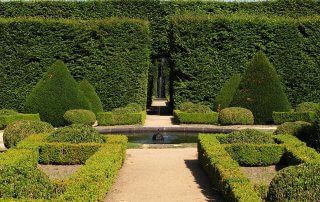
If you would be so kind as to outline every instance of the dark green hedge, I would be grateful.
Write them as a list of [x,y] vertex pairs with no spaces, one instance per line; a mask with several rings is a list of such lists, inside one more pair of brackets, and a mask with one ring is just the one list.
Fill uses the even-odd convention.
[[282,79],[281,80],[291,103],[297,104],[307,100],[316,102],[319,101],[319,92],[320,80],[317,78],[320,73],[320,59],[318,37],[320,33],[320,19],[318,16],[296,20],[290,18],[278,17],[269,18],[261,16],[235,15],[221,15],[203,16],[185,15],[174,17],[172,21],[171,34],[172,52],[171,56],[175,65],[173,74],[175,77],[173,86],[174,90],[173,98],[176,104],[186,101],[198,102],[202,101],[213,106],[214,101],[225,80],[235,73],[244,71],[247,64],[253,56],[259,50],[263,50],[266,54]]
[[318,120],[317,116],[315,112],[273,112],[273,119],[275,124],[281,124],[287,122],[291,122],[302,121],[312,123]]
[[121,113],[119,114],[111,112],[102,112],[97,114],[97,119],[98,125],[102,126],[117,125],[133,125],[138,124],[143,125],[145,121],[146,117],[146,113],[145,112],[135,113]]
[[182,124],[217,124],[218,122],[218,114],[217,112],[203,113],[195,113],[183,112],[179,110],[174,110],[174,114],[175,122]]
[[67,65],[74,78],[78,80],[86,79],[93,84],[103,104],[105,110],[109,110],[117,107],[124,106],[129,103],[136,102],[144,108],[146,104],[148,72],[150,60],[150,39],[148,25],[146,21],[131,19],[111,19],[91,21],[56,20],[50,19],[18,19],[0,19],[0,54],[2,58],[0,62],[0,92],[1,98],[0,103],[0,107],[24,110],[24,103],[26,97],[33,87],[40,79],[49,66],[57,59],[63,60]]
[[251,129],[245,129],[243,130],[235,131],[227,135],[221,135],[217,136],[217,138],[220,142],[222,144],[270,144],[275,143],[275,142],[271,133],[267,133],[262,131]]
[[254,144],[233,144],[225,148],[234,160],[235,160],[242,166],[265,166],[274,165],[279,163],[284,153],[284,149],[282,146],[275,144],[264,144],[260,145]]

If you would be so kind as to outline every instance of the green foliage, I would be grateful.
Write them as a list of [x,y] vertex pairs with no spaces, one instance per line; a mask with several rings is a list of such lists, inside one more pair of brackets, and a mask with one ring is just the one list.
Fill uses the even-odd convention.
[[100,201],[104,199],[106,194],[109,190],[117,174],[123,163],[125,158],[126,144],[127,139],[123,139],[124,141],[120,144],[112,144],[104,146],[102,148],[86,161],[85,165],[77,171],[74,175],[70,177],[66,190],[59,198],[60,200],[65,201]]
[[[208,16],[200,15],[193,15],[175,16],[172,21],[171,32],[171,41],[172,45],[171,56],[175,64],[173,71],[174,79],[173,89],[174,93],[173,97],[174,101],[177,105],[188,100],[194,102],[204,102],[213,105],[215,99],[226,79],[235,73],[243,73],[247,67],[247,63],[257,50],[264,50],[271,62],[275,66],[285,88],[284,89],[290,101],[294,105],[306,101],[320,102],[319,91],[320,82],[316,77],[320,74],[318,53],[319,49],[316,43],[320,25],[319,17],[302,18],[298,20],[288,18],[285,16],[293,14],[286,9],[296,6],[304,1],[276,1],[278,2],[243,3],[228,4],[223,11],[233,8],[238,12],[245,6],[248,9],[255,7],[254,13],[260,15],[212,15]],[[273,13],[272,17],[260,16],[266,11]],[[283,17],[279,17],[275,16],[282,8]],[[281,7],[275,8],[268,7],[273,3],[277,4]],[[259,94],[264,93],[269,92],[261,90]],[[274,99],[273,95],[268,96]],[[232,7],[237,4],[237,8]],[[261,11],[262,6],[265,10]],[[319,8],[319,1],[317,5]]]
[[209,106],[204,105],[197,103],[188,102],[184,102],[179,105],[177,109],[183,112],[188,113],[212,113],[212,111]]
[[[147,81],[148,71],[150,60],[150,40],[148,24],[146,21],[131,19],[119,19],[115,18],[100,20],[79,21],[74,19],[51,19],[54,15],[50,17],[43,19],[34,18],[28,19],[22,18],[0,19],[0,38],[1,44],[0,55],[3,56],[0,62],[0,93],[1,97],[0,104],[0,108],[10,108],[25,112],[28,108],[24,104],[26,97],[48,69],[53,62],[59,59],[65,62],[73,77],[78,80],[86,79],[93,84],[101,100],[105,110],[110,110],[136,101],[142,107],[146,106]],[[48,6],[40,11],[48,10]],[[57,100],[60,94],[55,94]],[[69,2],[71,7],[73,2]],[[33,7],[33,3],[28,6]],[[69,8],[68,3],[65,8]],[[102,10],[98,9],[100,14]],[[83,108],[78,106],[74,108]],[[61,118],[65,111],[61,114]]]
[[205,135],[201,134],[197,137],[199,138],[198,147],[198,159],[201,165],[209,176],[212,183],[223,194],[224,198],[228,201],[262,201],[258,194],[254,189],[253,185],[250,181],[240,170],[239,164],[234,160],[233,160],[229,154],[220,143],[213,135]]
[[56,61],[47,72],[43,77],[37,84],[32,91],[27,97],[26,104],[28,111],[35,113],[39,113],[42,120],[50,123],[55,126],[59,126],[67,124],[63,117],[65,112],[71,109],[90,109],[90,104],[85,98],[83,93],[78,89],[78,85],[69,72],[66,65],[61,61]]
[[95,122],[96,121],[96,117],[94,113],[92,111],[88,110],[79,109],[75,109],[73,110],[69,110],[65,112],[64,116],[63,116],[66,121],[70,124],[81,124],[88,125],[92,126]]
[[0,197],[7,199],[17,198],[22,199],[48,199],[52,198],[53,194],[54,187],[47,176],[39,170],[37,168],[37,163],[38,157],[37,152],[33,150],[13,149],[9,149],[7,152],[0,154],[0,165],[1,169],[0,176]]
[[0,129],[4,129],[5,127],[11,123],[13,123],[20,120],[40,121],[40,117],[39,114],[26,114],[16,113],[18,114],[6,115],[1,115],[0,118]]
[[308,136],[308,134],[309,134],[315,131],[314,126],[310,123],[302,121],[298,121],[294,122],[286,122],[277,127],[276,132],[275,130],[274,134],[289,134],[293,135],[297,137]]
[[34,134],[45,133],[49,133],[54,131],[54,128],[48,123],[40,121],[34,121],[22,120],[10,124],[6,127],[3,134],[3,138],[4,144],[6,148],[10,148],[16,146],[18,142],[19,142],[29,136]]
[[233,143],[240,144],[245,144],[249,143],[254,144],[268,144],[275,143],[271,133],[268,133],[257,130],[249,129],[244,129],[246,130],[235,131],[228,135],[224,136],[219,136],[217,137],[222,144],[235,144]]
[[281,124],[287,122],[292,122],[301,121],[308,122],[312,123],[317,121],[318,120],[317,116],[315,112],[273,112],[273,119],[275,124]]
[[241,144],[233,144],[225,148],[232,157],[235,160],[242,166],[265,166],[274,165],[279,163],[284,153],[284,149],[282,146],[274,144],[260,144],[262,145],[256,144],[243,144],[239,143]]
[[234,74],[222,87],[222,88],[217,96],[216,95],[215,102],[215,108],[218,112],[219,111],[225,108],[229,107],[237,90],[241,80],[241,75],[239,74]]
[[84,94],[88,101],[90,102],[91,106],[91,110],[96,114],[99,112],[103,112],[103,107],[100,99],[95,90],[94,86],[93,86],[86,80],[82,80],[79,84],[79,88]]
[[247,109],[238,107],[229,107],[231,108],[226,108],[221,110],[219,113],[219,123],[223,125],[253,125],[254,123],[254,117],[251,111]]
[[276,72],[276,71],[269,61],[265,54],[260,50],[253,58],[244,74],[233,100],[232,103],[233,106],[238,106],[246,108],[251,110],[254,116],[256,123],[271,123],[273,119],[272,118],[272,113],[275,111],[290,111],[290,105],[286,96],[282,89],[281,83]]
[[277,173],[275,177],[271,182],[268,194],[268,200],[273,201],[315,201],[319,200],[320,196],[320,164],[312,164],[304,164],[296,166],[286,168]]
[[90,126],[78,124],[73,125],[60,128],[49,134],[48,139],[47,137],[48,142],[62,142],[79,143],[94,142],[99,143],[103,143],[104,141],[103,137],[102,136],[97,130]]
[[112,112],[115,114],[123,114],[138,113],[142,112],[143,109],[142,108],[139,104],[135,103],[131,103],[129,104],[125,107],[115,108]]
[[216,112],[211,111],[210,113],[206,112],[203,113],[199,112],[186,112],[178,110],[174,110],[174,116],[175,120],[177,123],[186,124],[217,124],[218,122],[218,113]]
[[145,112],[135,113],[127,113],[127,112],[126,108],[125,110],[116,112],[115,113],[111,112],[108,112],[98,113],[97,117],[98,125],[102,126],[115,125],[131,125],[138,124],[143,125],[145,121],[146,117],[146,113]]
[[18,113],[17,111],[10,109],[1,109],[0,112],[0,116],[15,115],[19,114]]
[[298,112],[314,112],[318,115],[320,116],[320,103],[307,102],[303,102],[305,103],[302,103],[297,106],[295,111]]

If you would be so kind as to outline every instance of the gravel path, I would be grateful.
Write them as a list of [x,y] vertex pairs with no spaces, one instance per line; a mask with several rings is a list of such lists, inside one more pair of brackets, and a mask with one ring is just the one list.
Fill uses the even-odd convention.
[[187,202],[216,201],[221,201],[220,195],[213,191],[208,178],[197,162],[197,148],[173,148],[171,149],[127,149],[127,158],[114,184],[106,198],[105,201],[124,202],[132,202],[159,201],[163,202],[180,201]]

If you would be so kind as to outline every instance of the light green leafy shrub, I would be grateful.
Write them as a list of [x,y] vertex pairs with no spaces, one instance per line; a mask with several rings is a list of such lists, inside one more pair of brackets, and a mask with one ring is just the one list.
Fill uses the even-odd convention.
[[54,130],[53,126],[48,123],[40,121],[34,121],[22,120],[10,124],[6,127],[3,134],[3,138],[4,144],[6,148],[10,148],[16,146],[18,142],[19,142],[29,136],[34,134],[45,133],[49,133],[54,131]]
[[278,172],[277,174],[271,182],[268,194],[268,200],[271,201],[318,201],[320,197],[320,164],[309,163],[303,164],[286,168]]
[[245,144],[249,143],[254,144],[268,144],[275,143],[275,142],[271,133],[268,133],[257,130],[251,129],[244,129],[246,130],[235,131],[228,135],[224,136],[219,136],[217,137],[222,144],[235,144],[233,143],[240,144]]
[[66,121],[70,124],[81,124],[88,125],[92,126],[95,122],[96,121],[96,117],[94,113],[93,112],[89,110],[79,109],[72,109],[74,110],[69,110],[65,112],[64,116],[63,116]]
[[103,137],[102,136],[97,130],[90,126],[78,124],[74,124],[74,125],[62,127],[49,134],[48,139],[47,137],[48,142],[60,142],[81,143],[85,143],[90,142],[103,143],[104,141]]
[[219,113],[219,123],[223,125],[253,125],[254,123],[254,117],[251,111],[247,109],[238,107],[229,107],[231,108],[226,108],[221,110]]
[[320,103],[306,102],[300,104],[296,107],[295,111],[298,112],[314,112],[319,115],[320,115]]

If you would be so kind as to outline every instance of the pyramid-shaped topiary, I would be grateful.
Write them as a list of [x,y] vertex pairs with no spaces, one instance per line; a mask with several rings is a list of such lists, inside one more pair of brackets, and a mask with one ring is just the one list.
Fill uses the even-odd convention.
[[240,83],[241,79],[241,75],[239,74],[234,74],[223,86],[221,90],[217,96],[216,95],[215,104],[215,110],[219,111],[230,106],[230,102],[231,103]]
[[39,113],[42,121],[50,122],[54,126],[61,126],[67,124],[63,116],[65,112],[71,109],[92,109],[89,102],[84,95],[82,91],[78,88],[78,84],[71,75],[66,66],[62,61],[56,61],[50,68],[40,81],[37,84],[32,91],[28,96],[26,102],[26,107],[29,112],[34,113]]
[[280,80],[275,69],[271,64],[265,54],[260,50],[253,58],[244,74],[234,97],[231,105],[234,106],[246,108],[252,111],[255,119],[255,123],[261,124],[270,123],[272,122],[272,112],[274,111],[281,112],[285,111],[289,111],[291,107],[286,95],[283,90],[281,84]]
[[82,80],[79,84],[79,87],[80,89],[84,94],[86,98],[91,104],[91,110],[96,114],[99,112],[103,112],[103,107],[100,99],[96,92],[94,87],[86,80]]

